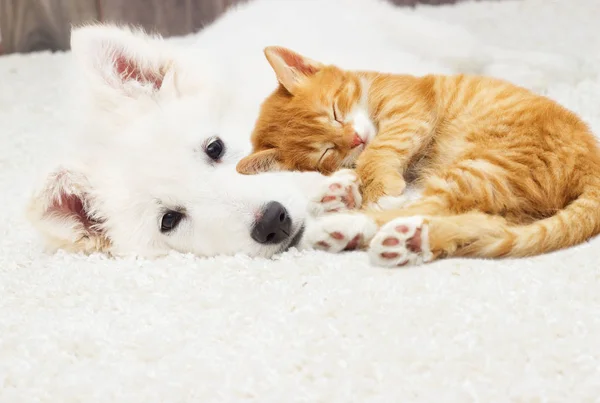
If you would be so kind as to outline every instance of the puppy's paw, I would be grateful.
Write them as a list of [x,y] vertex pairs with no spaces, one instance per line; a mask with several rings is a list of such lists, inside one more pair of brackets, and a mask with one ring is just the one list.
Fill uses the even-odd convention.
[[310,221],[307,226],[300,244],[301,249],[317,249],[332,252],[340,252],[344,250],[353,250],[363,248],[376,233],[378,226],[373,220],[364,214],[354,213],[337,213],[323,216]]
[[309,206],[310,213],[317,216],[327,213],[358,209],[361,205],[362,199],[359,189],[359,181],[358,177],[354,171],[350,169],[343,169],[336,172],[325,180],[319,190],[311,200]]
[[425,219],[419,216],[403,217],[395,219],[382,226],[372,240],[369,246],[369,257],[372,264],[385,267],[397,267],[411,265],[419,265],[433,260],[433,255],[430,249],[429,242],[429,227]]

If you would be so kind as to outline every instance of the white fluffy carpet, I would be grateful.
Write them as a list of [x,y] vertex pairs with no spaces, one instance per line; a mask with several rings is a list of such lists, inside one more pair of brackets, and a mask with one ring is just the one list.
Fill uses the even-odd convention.
[[[47,161],[48,151],[59,142],[69,113],[59,101],[69,78],[65,73],[70,59],[65,54],[0,57],[0,295],[0,401],[4,403],[33,402],[209,402],[213,401],[310,402],[596,402],[600,401],[600,238],[572,249],[531,259],[506,261],[447,260],[418,268],[391,271],[369,267],[364,254],[287,253],[272,262],[241,257],[205,259],[176,255],[158,261],[110,260],[102,256],[85,257],[66,254],[44,255],[21,211],[37,168]],[[466,25],[491,44],[525,50],[548,50],[583,59],[580,71],[573,71],[572,84],[553,84],[546,93],[581,114],[600,134],[600,79],[588,72],[600,71],[600,36],[597,29],[600,4],[597,0],[529,0],[522,2],[472,3],[440,8],[423,7],[415,11]]]

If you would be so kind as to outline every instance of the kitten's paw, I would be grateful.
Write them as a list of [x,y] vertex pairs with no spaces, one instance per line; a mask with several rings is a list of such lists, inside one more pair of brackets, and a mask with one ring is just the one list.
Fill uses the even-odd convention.
[[377,231],[378,226],[373,220],[364,214],[354,213],[339,213],[326,215],[310,221],[309,222],[299,246],[303,249],[317,249],[332,252],[340,252],[344,250],[352,250],[364,247]]
[[378,199],[375,203],[370,203],[367,207],[371,209],[380,211],[398,209],[407,207],[411,204],[418,200],[422,199],[422,189],[413,187],[407,187],[404,191],[401,196],[383,196]]
[[354,170],[348,169],[343,169],[336,172],[326,179],[319,190],[310,202],[309,209],[314,216],[318,216],[325,213],[346,211],[360,208],[362,202],[362,198],[359,189],[359,180]]
[[369,256],[370,260],[373,265],[388,267],[397,267],[411,265],[419,265],[433,260],[433,255],[430,249],[429,242],[429,228],[425,218],[418,216],[397,218],[382,226],[372,240],[369,246]]
[[383,180],[376,180],[372,181],[366,186],[362,187],[362,195],[364,204],[369,206],[378,204],[380,200],[391,200],[394,198],[402,197],[403,193],[406,188],[406,183],[402,177],[394,177],[392,178],[388,177]]
[[379,198],[376,202],[372,202],[367,206],[369,209],[381,211],[388,210],[398,209],[405,206],[412,201],[402,194],[401,196],[384,196]]

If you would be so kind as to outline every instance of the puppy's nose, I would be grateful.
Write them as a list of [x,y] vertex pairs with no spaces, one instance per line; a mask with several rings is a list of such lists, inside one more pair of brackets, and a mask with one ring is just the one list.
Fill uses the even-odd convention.
[[362,144],[364,144],[364,141],[355,131],[353,139],[351,144],[352,148],[354,148]]
[[292,221],[285,207],[281,203],[274,201],[270,201],[264,208],[261,213],[261,217],[256,222],[252,229],[251,236],[255,241],[261,244],[277,244],[289,238]]

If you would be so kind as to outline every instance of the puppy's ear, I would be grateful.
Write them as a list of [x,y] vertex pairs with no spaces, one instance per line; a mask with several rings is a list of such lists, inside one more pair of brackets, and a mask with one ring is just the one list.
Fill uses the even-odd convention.
[[279,82],[293,95],[297,89],[302,83],[306,79],[319,71],[324,65],[286,48],[275,46],[271,46],[264,49],[265,56],[276,74]]
[[90,86],[95,95],[110,99],[117,96],[131,98],[138,98],[144,96],[154,96],[161,92],[176,90],[173,76],[174,72],[173,59],[170,50],[159,36],[151,36],[142,31],[112,25],[98,24],[73,29],[71,36],[71,45],[72,53],[83,71],[85,80]]
[[43,235],[47,244],[52,250],[63,249],[68,251],[90,253],[98,251],[107,251],[110,246],[110,242],[101,227],[101,223],[92,210],[91,205],[93,191],[85,176],[78,172],[60,167],[47,176],[43,184],[31,197],[27,210],[27,216],[32,223]]
[[251,175],[263,172],[280,171],[279,156],[277,149],[267,149],[249,155],[245,157],[238,163],[236,168],[238,172],[242,174]]

